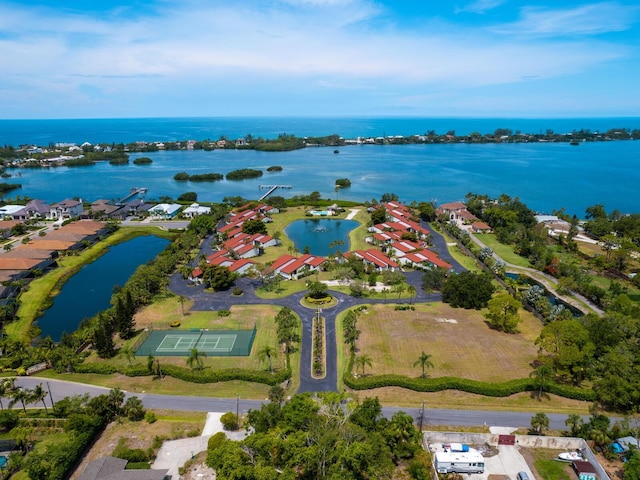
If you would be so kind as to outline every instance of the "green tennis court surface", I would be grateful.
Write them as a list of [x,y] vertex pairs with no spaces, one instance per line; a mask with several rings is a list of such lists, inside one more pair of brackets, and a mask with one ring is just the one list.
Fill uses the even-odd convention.
[[255,335],[255,329],[249,330],[224,331],[220,330],[213,331],[205,330],[152,330],[146,339],[136,351],[135,356],[146,356],[150,354],[154,356],[188,356],[193,348],[209,356],[246,356],[250,354]]

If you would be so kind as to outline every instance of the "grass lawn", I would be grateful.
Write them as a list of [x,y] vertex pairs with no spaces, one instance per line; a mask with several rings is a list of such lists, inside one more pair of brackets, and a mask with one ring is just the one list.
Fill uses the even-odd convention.
[[99,242],[77,255],[60,257],[57,261],[59,266],[45,275],[32,281],[27,291],[20,295],[20,305],[17,315],[18,319],[5,327],[5,333],[11,337],[23,341],[30,340],[29,331],[32,324],[42,313],[43,306],[47,305],[50,298],[56,295],[66,280],[85,265],[94,261],[107,251],[109,247],[126,241],[140,235],[157,235],[172,239],[175,235],[155,227],[135,226],[137,227],[122,227],[104,240]]
[[479,240],[489,247],[506,262],[515,265],[523,267],[530,267],[529,260],[516,254],[515,254],[512,246],[501,244],[496,238],[495,234],[485,233],[481,234],[474,234],[478,240]]
[[565,462],[561,462],[554,459],[561,451],[545,449],[532,449],[533,461],[533,465],[537,473],[537,478],[542,478],[546,480],[570,480],[575,478],[575,474],[571,468],[569,463]]
[[[277,348],[281,352],[277,339],[276,325],[274,319],[281,307],[266,305],[241,305],[232,307],[230,317],[219,317],[217,312],[189,311],[192,302],[184,302],[185,316],[182,315],[182,306],[175,296],[141,309],[135,316],[138,329],[153,325],[155,329],[166,328],[171,321],[178,320],[182,323],[180,329],[205,328],[212,330],[241,329],[251,329],[257,324],[257,331],[250,357],[217,357],[213,356],[204,358],[204,368],[218,369],[241,368],[252,370],[268,370],[268,363],[258,361],[258,353],[266,344]],[[172,378],[156,379],[151,377],[133,378],[122,376],[80,375],[81,381],[93,383],[111,388],[116,386],[129,391],[150,391],[167,394],[183,394],[186,390],[191,395],[226,397],[239,393],[245,398],[266,398],[270,386],[243,382],[226,382],[206,385],[190,384]],[[299,385],[299,352],[290,355],[292,374],[290,392],[295,392]],[[127,359],[122,353],[109,360],[100,359],[93,353],[86,361],[91,362],[102,362],[119,365],[128,365]],[[186,367],[186,357],[160,357],[160,363]],[[274,371],[285,367],[285,355],[280,353],[273,360]],[[133,364],[146,364],[147,357],[132,358]],[[133,344],[137,338],[133,338],[126,343]],[[65,374],[64,379],[70,378]]]
[[534,343],[542,328],[540,322],[527,312],[521,309],[520,314],[522,321],[519,334],[505,334],[489,329],[481,312],[474,310],[454,309],[445,304],[439,302],[426,305],[416,305],[416,311],[395,311],[392,306],[380,305],[369,306],[368,313],[359,315],[357,326],[361,333],[357,344],[359,351],[370,356],[373,364],[368,370],[374,375],[397,374],[417,378],[422,371],[413,365],[422,350],[431,355],[434,368],[426,372],[433,377],[452,376],[490,382],[499,382],[528,376],[532,369],[530,363],[536,358],[537,348]]

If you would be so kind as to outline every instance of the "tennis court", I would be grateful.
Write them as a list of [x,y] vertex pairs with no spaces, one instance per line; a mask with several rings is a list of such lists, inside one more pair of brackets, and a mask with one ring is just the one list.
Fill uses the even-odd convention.
[[153,330],[136,351],[135,356],[146,356],[150,354],[154,356],[188,356],[193,348],[209,356],[249,356],[256,333],[255,327],[253,330],[246,330],[224,331],[220,330],[210,331],[206,329],[184,330]]

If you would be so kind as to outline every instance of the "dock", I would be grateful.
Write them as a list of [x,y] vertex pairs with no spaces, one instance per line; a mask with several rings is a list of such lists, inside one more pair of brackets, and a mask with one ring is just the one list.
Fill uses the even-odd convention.
[[135,188],[131,188],[129,194],[117,202],[116,205],[122,205],[128,201],[130,199],[139,194],[145,194],[148,190],[148,188],[144,187],[133,187]]
[[292,185],[259,185],[259,189],[269,189],[268,192],[261,197],[260,196],[259,201],[262,201],[279,188],[284,189],[292,189]]

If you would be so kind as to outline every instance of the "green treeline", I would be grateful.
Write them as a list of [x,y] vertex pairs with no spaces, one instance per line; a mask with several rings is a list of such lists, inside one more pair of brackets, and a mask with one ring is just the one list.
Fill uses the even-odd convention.
[[207,182],[219,181],[224,179],[224,175],[217,173],[210,173],[189,175],[187,172],[178,172],[173,178],[177,181]]
[[0,194],[2,194],[18,189],[22,188],[22,184],[12,184],[4,182],[0,184]]
[[245,168],[244,169],[240,169],[229,172],[226,176],[226,180],[239,180],[253,178],[260,178],[264,173],[260,170]]
[[133,163],[136,165],[142,165],[149,164],[153,163],[152,159],[148,157],[140,157],[135,159],[134,159]]

